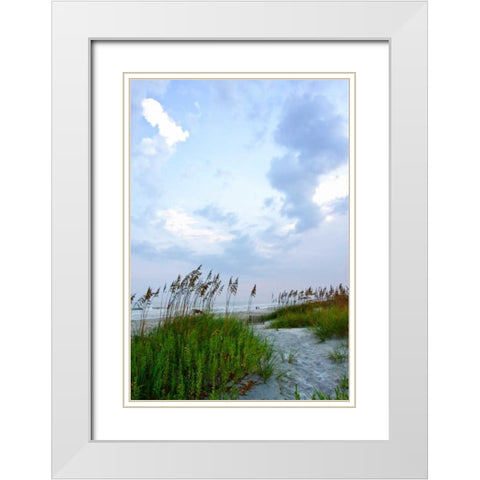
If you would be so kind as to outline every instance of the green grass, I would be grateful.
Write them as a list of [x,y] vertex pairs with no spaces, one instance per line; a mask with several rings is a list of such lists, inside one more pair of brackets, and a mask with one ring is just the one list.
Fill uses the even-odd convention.
[[295,328],[295,326],[309,326],[307,325],[296,325],[294,321],[305,321],[306,316],[308,316],[323,307],[323,302],[310,302],[308,303],[304,303],[293,305],[284,306],[277,308],[269,314],[263,316],[262,320],[266,321],[271,320],[286,320],[290,319]]
[[265,381],[274,373],[273,348],[265,339],[257,337],[252,330],[241,321],[233,317],[219,318],[209,313],[170,320],[153,330],[140,335],[133,336],[131,340],[131,400],[201,400],[237,399],[242,388],[241,381],[251,374],[257,374]]
[[349,322],[348,307],[331,306],[320,311],[318,321],[313,327],[313,332],[321,342],[331,338],[344,338],[348,337],[349,327]]
[[[335,387],[334,391],[334,395],[323,391],[314,390],[314,391],[311,397],[312,400],[349,400],[349,380],[347,375],[343,375],[339,383]],[[297,401],[302,399],[298,390],[298,386],[299,385],[295,384],[294,397]]]
[[312,395],[312,400],[349,400],[349,381],[348,376],[344,375],[341,379],[339,384],[335,388],[335,395],[333,398],[331,394],[329,394],[323,391],[319,391],[315,390]]
[[264,317],[263,320],[271,320],[269,328],[279,329],[280,328],[294,328],[309,327],[319,339],[322,342],[330,338],[344,338],[348,337],[349,324],[348,305],[326,305],[321,302],[310,302],[307,303],[282,307],[277,309]]
[[301,397],[298,391],[298,386],[299,385],[295,384],[295,389],[294,394],[295,400],[301,400]]
[[341,363],[345,362],[348,358],[348,344],[346,343],[342,343],[341,345],[336,347],[331,351],[329,352],[328,356],[330,360],[336,363]]

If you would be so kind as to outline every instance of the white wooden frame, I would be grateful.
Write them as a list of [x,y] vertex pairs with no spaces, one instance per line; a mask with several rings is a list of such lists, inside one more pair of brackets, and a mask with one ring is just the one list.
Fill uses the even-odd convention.
[[[427,1],[313,1],[213,2],[191,0],[170,2],[103,1],[53,1],[53,63],[52,274],[53,283],[52,320],[53,441],[52,474],[56,478],[426,478],[427,470]],[[390,259],[390,440],[383,441],[142,442],[138,441],[102,442],[91,440],[91,400],[90,313],[92,286],[90,279],[91,252],[90,247],[91,196],[90,191],[90,60],[91,44],[94,39],[127,40],[205,40],[228,41],[265,40],[324,40],[389,41],[391,62]]]

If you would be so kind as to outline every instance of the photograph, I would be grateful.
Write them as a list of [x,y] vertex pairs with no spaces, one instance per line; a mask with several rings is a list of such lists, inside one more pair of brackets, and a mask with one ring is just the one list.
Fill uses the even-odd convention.
[[126,206],[125,245],[128,261],[125,271],[130,310],[126,315],[130,340],[128,356],[130,401],[212,400],[349,402],[350,344],[353,333],[351,300],[353,251],[352,232],[354,201],[352,193],[352,124],[351,104],[354,93],[351,77],[344,75],[252,75],[155,76],[131,74],[125,81],[128,102],[124,109],[128,150],[125,156],[127,179],[124,200]]

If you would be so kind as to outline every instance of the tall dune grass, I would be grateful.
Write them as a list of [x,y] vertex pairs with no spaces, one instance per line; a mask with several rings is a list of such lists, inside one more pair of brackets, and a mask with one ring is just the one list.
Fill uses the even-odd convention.
[[348,305],[349,293],[349,287],[340,283],[338,286],[322,287],[313,288],[310,286],[302,290],[286,290],[276,295],[276,296],[272,294],[272,303],[277,304],[279,308],[284,307],[315,302],[321,302],[327,305],[335,304],[336,305]]
[[[247,320],[241,320],[232,314],[232,305],[238,289],[239,279],[231,277],[225,285],[218,275],[210,271],[204,276],[200,266],[184,276],[180,275],[168,286],[154,290],[149,287],[144,295],[136,299],[135,295],[130,296],[132,308],[140,310],[140,327],[134,331],[131,340],[131,400],[210,400],[235,399],[254,385],[251,379],[253,374],[266,381],[275,372],[274,348],[267,340],[257,334]],[[277,308],[264,320],[272,320],[271,328],[298,327],[310,327],[322,342],[327,338],[348,336],[348,288],[341,285],[337,287],[284,291],[274,298]],[[221,317],[212,313],[215,302],[225,289],[225,312]],[[147,318],[154,302],[159,309],[159,321],[147,328]],[[258,290],[254,284],[248,303],[247,318]]]
[[[224,290],[226,291],[225,317],[230,316],[233,302],[238,290],[239,279],[230,277],[225,289],[225,285],[222,281],[219,274],[213,274],[211,270],[204,276],[202,272],[202,264],[182,278],[181,274],[168,287],[165,283],[162,288],[155,290],[149,287],[144,295],[136,299],[135,293],[130,297],[132,310],[141,310],[140,334],[144,334],[147,318],[154,301],[159,313],[158,324],[174,319],[183,318],[197,314],[207,314],[212,312],[215,302]],[[249,301],[249,309],[256,294],[256,285],[253,286]]]
[[265,340],[255,335],[250,327],[233,317],[220,318],[210,314],[180,317],[173,321],[162,324],[152,331],[131,338],[131,400],[205,400],[237,399],[242,388],[242,381],[247,375],[258,374],[265,382],[274,372],[273,347]]
[[[215,301],[225,289],[219,274],[213,274],[211,270],[204,277],[200,266],[183,277],[179,275],[175,281],[156,290],[149,287],[146,293],[135,301],[135,294],[131,298],[132,308],[140,310],[140,327],[134,331],[131,340],[131,400],[197,400],[236,399],[241,392],[253,386],[252,380],[242,384],[245,377],[255,374],[266,381],[274,371],[273,348],[268,341],[256,335],[246,323],[232,315],[231,307],[238,290],[239,279],[231,277],[226,287],[225,313],[221,317],[211,314]],[[156,327],[147,328],[147,318],[154,301],[160,312]],[[249,302],[249,309],[257,291],[254,285]]]
[[309,327],[322,343],[329,338],[348,338],[349,326],[349,313],[348,309],[349,295],[349,289],[341,284],[336,287],[312,289],[311,287],[301,291],[282,292],[277,297],[280,306],[271,313],[263,317],[263,320],[272,320],[268,328],[292,328]]

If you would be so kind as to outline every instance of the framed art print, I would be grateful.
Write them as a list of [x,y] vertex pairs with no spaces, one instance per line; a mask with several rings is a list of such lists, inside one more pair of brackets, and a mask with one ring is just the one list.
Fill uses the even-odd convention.
[[[53,383],[53,473],[54,477],[117,478],[418,478],[426,475],[426,2],[111,2],[53,2]],[[61,312],[76,306],[66,323]],[[249,458],[232,468],[234,458]]]

